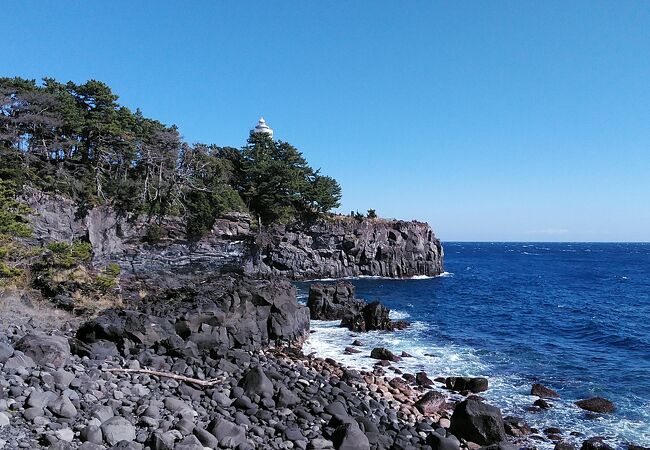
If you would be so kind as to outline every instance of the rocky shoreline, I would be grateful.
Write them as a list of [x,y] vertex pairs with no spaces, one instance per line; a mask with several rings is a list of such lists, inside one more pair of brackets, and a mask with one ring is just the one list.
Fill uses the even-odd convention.
[[[309,332],[308,308],[297,304],[294,287],[286,281],[263,281],[231,276],[205,279],[191,287],[163,288],[144,299],[129,299],[121,310],[108,310],[91,320],[59,316],[56,323],[46,320],[51,311],[45,306],[20,316],[3,315],[0,342],[0,449],[36,448],[97,450],[104,449],[200,450],[207,449],[355,449],[510,450],[535,447],[531,428],[515,418],[503,418],[499,410],[485,403],[478,395],[488,387],[487,379],[450,377],[432,380],[424,373],[406,374],[390,363],[398,357],[389,350],[354,347],[373,355],[378,361],[371,371],[359,371],[344,367],[336,361],[303,354],[299,348]],[[560,430],[544,430],[548,442],[557,442],[557,450],[574,448],[560,436]],[[583,444],[583,450],[606,450],[610,448],[599,439],[590,439]],[[539,396],[548,398],[549,392],[537,385]]]

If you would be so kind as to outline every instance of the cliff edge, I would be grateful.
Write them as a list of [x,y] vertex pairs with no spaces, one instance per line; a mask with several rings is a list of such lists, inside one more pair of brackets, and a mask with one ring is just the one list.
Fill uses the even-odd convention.
[[281,276],[297,280],[308,279],[371,276],[398,278],[440,275],[443,271],[443,247],[428,224],[415,221],[372,219],[357,220],[347,216],[331,216],[303,226],[274,226],[260,230],[254,229],[248,214],[232,213],[218,218],[209,234],[197,241],[188,240],[182,219],[169,217],[155,223],[133,215],[121,216],[108,206],[97,206],[80,217],[75,204],[68,198],[46,194],[35,190],[28,190],[22,200],[32,209],[31,222],[34,243],[43,245],[55,241],[71,242],[76,239],[87,240],[92,246],[94,264],[101,265],[114,262],[120,265],[124,274],[142,276],[154,272],[181,274],[197,272],[218,273],[238,272],[264,278]]

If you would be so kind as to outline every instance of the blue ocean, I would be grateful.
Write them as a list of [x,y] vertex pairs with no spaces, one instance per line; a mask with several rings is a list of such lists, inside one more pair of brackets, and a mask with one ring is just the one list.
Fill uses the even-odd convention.
[[[392,317],[407,319],[412,325],[409,329],[392,333],[374,332],[361,335],[366,351],[357,355],[344,355],[343,350],[353,339],[349,330],[338,328],[338,322],[312,321],[313,333],[304,351],[334,358],[349,366],[370,369],[374,361],[367,356],[373,346],[384,346],[396,352],[407,351],[415,358],[405,358],[396,365],[407,372],[425,371],[432,377],[457,375],[488,376],[491,388],[484,395],[489,402],[503,409],[505,415],[519,415],[535,428],[559,427],[567,438],[578,442],[595,435],[604,436],[611,445],[621,445],[630,442],[650,447],[650,244],[604,243],[445,243],[445,275],[427,279],[395,280],[364,278],[350,280],[357,286],[357,297],[370,301],[378,299],[390,308]],[[535,398],[529,395],[531,386],[536,381],[557,390],[561,396],[549,411],[528,412]],[[600,395],[616,403],[617,412],[607,415],[590,415],[574,406],[575,400]],[[307,296],[309,283],[302,283],[298,286],[301,299]],[[538,447],[552,447],[551,443],[539,442]],[[571,437],[570,432],[580,432],[583,436]]]

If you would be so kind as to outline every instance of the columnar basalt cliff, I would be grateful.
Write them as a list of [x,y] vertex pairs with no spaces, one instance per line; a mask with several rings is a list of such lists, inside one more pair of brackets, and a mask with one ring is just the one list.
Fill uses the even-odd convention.
[[296,279],[337,278],[363,276],[375,276],[397,278],[440,275],[443,271],[443,248],[428,224],[414,221],[381,220],[377,219],[360,221],[347,217],[336,217],[330,220],[321,220],[307,228],[276,227],[257,237],[252,265],[249,270],[262,274],[281,275]]
[[[108,206],[96,207],[80,218],[75,203],[63,197],[48,195],[31,190],[23,198],[33,212],[31,220],[35,240],[44,243],[55,241],[87,240],[92,244],[94,264],[117,262],[125,273],[136,276],[156,272],[241,272],[260,277],[282,276],[293,279],[339,278],[361,276],[376,276],[397,278],[438,275],[443,272],[443,248],[427,223],[377,219],[359,221],[352,218],[336,216],[305,226],[276,226],[261,230],[252,229],[250,216],[240,213],[232,213],[217,219],[209,235],[197,241],[187,240],[183,221],[177,218],[166,218],[159,223],[132,216],[120,216]],[[154,243],[148,236],[153,226],[164,231]]]

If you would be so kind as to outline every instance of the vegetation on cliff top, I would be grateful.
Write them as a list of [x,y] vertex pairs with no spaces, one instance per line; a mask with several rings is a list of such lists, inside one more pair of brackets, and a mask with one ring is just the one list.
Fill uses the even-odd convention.
[[[145,117],[139,109],[134,112],[117,102],[118,98],[106,84],[93,80],[82,84],[62,83],[48,77],[41,83],[20,78],[0,78],[0,180],[13,190],[5,195],[13,200],[21,186],[28,184],[44,191],[62,194],[73,198],[79,206],[80,216],[95,205],[109,203],[120,212],[147,214],[153,221],[166,215],[185,216],[189,235],[199,237],[209,232],[217,215],[229,211],[249,211],[266,224],[311,218],[338,206],[341,195],[340,187],[335,180],[310,167],[297,148],[285,142],[275,141],[263,134],[253,134],[242,149],[184,142],[176,128]],[[13,223],[3,216],[1,227]]]

